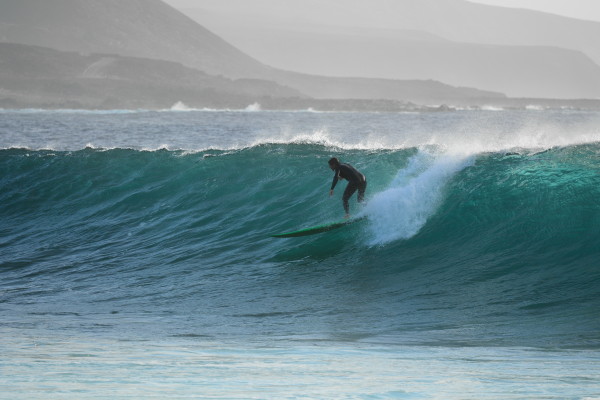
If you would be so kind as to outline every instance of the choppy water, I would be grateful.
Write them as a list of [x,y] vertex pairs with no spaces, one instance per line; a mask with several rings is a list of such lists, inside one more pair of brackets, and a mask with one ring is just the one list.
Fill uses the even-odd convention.
[[[404,114],[285,112],[160,112],[138,111],[86,112],[0,111],[0,350],[2,354],[0,389],[11,398],[147,397],[274,398],[600,398],[600,113],[573,110],[479,111]],[[269,235],[341,218],[341,185],[332,199],[327,196],[332,176],[326,162],[332,155],[354,165],[368,177],[367,206],[350,203],[353,214],[367,216],[365,221],[320,236],[276,240]]]

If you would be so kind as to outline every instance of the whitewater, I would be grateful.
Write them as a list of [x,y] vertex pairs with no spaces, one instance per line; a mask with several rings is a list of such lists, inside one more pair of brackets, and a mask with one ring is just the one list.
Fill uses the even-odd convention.
[[[169,110],[0,110],[0,399],[160,398],[535,399],[600,399],[600,112],[571,109],[462,110],[442,112],[387,113],[262,111],[257,103],[244,110],[193,110],[180,103]],[[334,156],[357,167],[369,179],[365,206],[351,199],[351,213],[365,220],[323,235],[276,240],[271,235],[342,218],[341,181],[332,199],[328,195],[332,177],[326,161]]]

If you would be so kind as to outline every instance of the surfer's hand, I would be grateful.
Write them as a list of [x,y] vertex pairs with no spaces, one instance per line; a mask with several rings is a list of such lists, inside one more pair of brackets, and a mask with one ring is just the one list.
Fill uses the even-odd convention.
[[331,190],[330,189],[329,194],[330,197],[333,196],[334,192],[335,191]]

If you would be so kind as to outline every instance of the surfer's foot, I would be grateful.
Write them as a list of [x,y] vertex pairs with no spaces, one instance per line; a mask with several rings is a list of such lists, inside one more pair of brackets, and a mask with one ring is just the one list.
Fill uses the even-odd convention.
[[350,218],[350,214],[346,214],[344,217],[344,219],[349,219]]

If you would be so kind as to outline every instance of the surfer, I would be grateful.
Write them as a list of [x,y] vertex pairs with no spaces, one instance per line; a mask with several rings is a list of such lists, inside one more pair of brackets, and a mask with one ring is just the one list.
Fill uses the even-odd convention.
[[358,194],[357,199],[360,204],[364,201],[364,196],[367,184],[366,177],[351,165],[346,163],[342,163],[335,157],[330,159],[328,163],[331,170],[335,172],[329,195],[332,196],[334,192],[334,189],[339,179],[344,179],[348,180],[348,184],[344,192],[342,200],[343,200],[343,206],[346,214],[344,218],[349,218],[349,204],[348,202],[351,196],[358,190]]

